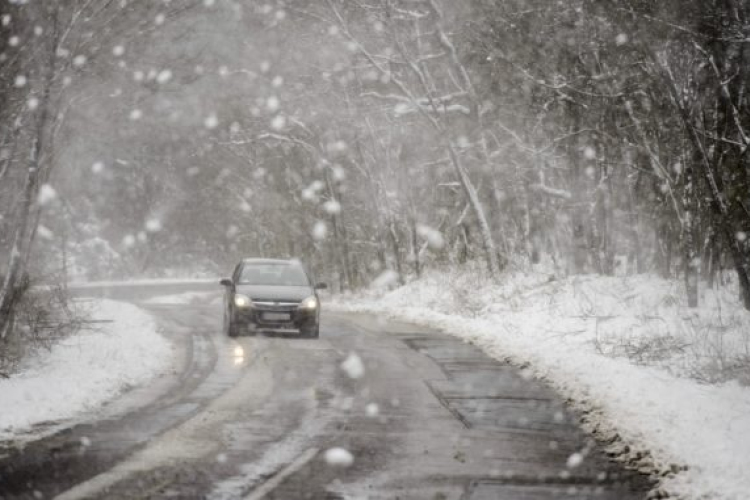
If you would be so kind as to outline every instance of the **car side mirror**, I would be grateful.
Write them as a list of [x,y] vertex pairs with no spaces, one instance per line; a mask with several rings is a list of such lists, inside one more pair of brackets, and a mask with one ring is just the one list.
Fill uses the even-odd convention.
[[314,287],[315,290],[323,290],[328,288],[328,285],[325,283],[316,283]]
[[233,285],[232,279],[224,278],[219,281],[221,286],[230,287],[234,286]]

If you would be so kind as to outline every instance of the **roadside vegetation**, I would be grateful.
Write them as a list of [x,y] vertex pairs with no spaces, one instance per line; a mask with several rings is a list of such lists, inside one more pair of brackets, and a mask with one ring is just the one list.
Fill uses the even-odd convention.
[[39,351],[48,351],[59,341],[80,331],[87,321],[87,315],[81,311],[79,306],[71,301],[67,291],[62,287],[55,285],[31,290],[23,289],[19,299],[14,302],[11,320],[13,324],[12,334],[4,337],[0,351],[0,378],[7,378],[17,371],[25,359]]

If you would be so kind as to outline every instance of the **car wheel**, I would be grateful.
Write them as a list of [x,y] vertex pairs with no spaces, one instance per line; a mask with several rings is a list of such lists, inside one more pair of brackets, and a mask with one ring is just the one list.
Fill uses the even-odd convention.
[[238,334],[238,326],[231,319],[230,315],[225,311],[224,318],[224,332],[230,337],[236,337]]
[[314,327],[307,328],[302,331],[302,337],[315,339],[319,338],[319,325],[315,325]]

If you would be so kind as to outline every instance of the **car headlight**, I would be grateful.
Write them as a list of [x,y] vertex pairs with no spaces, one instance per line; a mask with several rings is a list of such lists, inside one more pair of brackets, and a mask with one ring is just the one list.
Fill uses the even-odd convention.
[[236,307],[241,308],[247,308],[252,306],[252,301],[248,296],[240,294],[236,294],[234,297],[234,303]]
[[310,296],[302,301],[300,304],[299,308],[305,310],[315,310],[318,306],[318,299],[314,296]]

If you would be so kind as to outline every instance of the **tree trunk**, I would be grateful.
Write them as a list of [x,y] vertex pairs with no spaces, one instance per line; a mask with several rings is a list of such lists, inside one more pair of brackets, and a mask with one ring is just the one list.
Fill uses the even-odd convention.
[[409,219],[410,235],[410,254],[413,261],[413,266],[417,279],[421,278],[421,267],[419,245],[416,217],[412,214]]
[[0,289],[0,338],[5,338],[9,333],[13,325],[12,316],[12,310],[18,297],[19,286],[19,280],[25,272],[26,257],[33,241],[28,234],[33,234],[35,229],[30,227],[32,210],[37,200],[39,188],[39,180],[42,175],[41,159],[46,145],[46,135],[50,113],[50,102],[53,82],[55,76],[57,52],[57,9],[53,7],[53,23],[51,52],[44,73],[43,87],[30,147],[22,196],[15,220],[15,228],[5,278]]
[[400,286],[405,284],[405,280],[401,263],[400,252],[400,246],[397,232],[395,226],[395,222],[391,219],[388,223],[388,231],[394,256],[394,263],[398,277],[399,282]]
[[709,233],[706,238],[706,242],[703,261],[703,276],[709,289],[713,289],[715,284],[716,274],[720,261],[720,247],[717,243],[718,238],[712,226],[709,229]]
[[489,274],[492,278],[496,278],[499,274],[500,269],[495,245],[492,236],[489,224],[486,218],[485,213],[477,192],[457,153],[453,144],[449,142],[448,147],[450,158],[473,212],[477,220],[485,254],[485,258]]
[[689,307],[694,308],[698,306],[698,265],[699,261],[696,250],[695,233],[695,211],[692,181],[691,175],[688,175],[688,182],[685,188],[684,201],[683,205],[685,209],[682,231],[682,238],[684,261],[684,276],[688,302]]
[[635,190],[641,173],[638,173],[635,181],[632,186],[628,186],[628,207],[630,224],[630,228],[627,229],[630,235],[632,248],[630,260],[631,262],[631,270],[635,270],[635,274],[643,273],[643,262],[642,247],[639,232],[639,228],[640,224],[638,210],[635,200]]
[[672,232],[668,221],[665,221],[665,215],[661,214],[655,228],[656,263],[659,275],[665,279],[672,279]]

